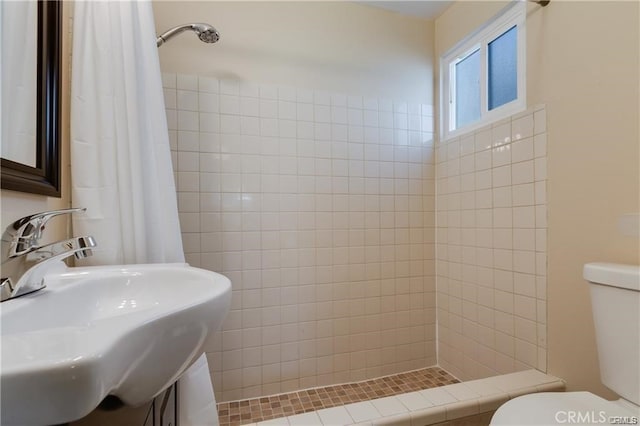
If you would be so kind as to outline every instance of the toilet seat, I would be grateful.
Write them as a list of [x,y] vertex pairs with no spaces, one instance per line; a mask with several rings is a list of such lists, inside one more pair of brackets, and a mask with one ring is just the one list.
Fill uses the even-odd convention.
[[636,425],[640,420],[640,407],[622,399],[617,401],[608,401],[588,392],[546,392],[526,395],[512,399],[501,406],[492,417],[490,425],[555,425],[559,424],[574,425],[600,425],[613,423],[610,418],[615,417],[636,418]]

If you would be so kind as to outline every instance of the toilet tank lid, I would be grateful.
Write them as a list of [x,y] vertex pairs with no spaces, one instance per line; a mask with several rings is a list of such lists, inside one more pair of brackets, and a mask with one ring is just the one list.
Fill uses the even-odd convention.
[[583,276],[587,281],[599,284],[617,287],[635,291],[640,291],[640,266],[636,265],[631,265],[608,263],[589,263],[584,265]]

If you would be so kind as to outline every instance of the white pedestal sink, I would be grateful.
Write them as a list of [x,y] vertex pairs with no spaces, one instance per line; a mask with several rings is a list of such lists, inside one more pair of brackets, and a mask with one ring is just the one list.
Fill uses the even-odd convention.
[[181,264],[156,264],[76,268],[61,267],[45,277],[47,288],[0,304],[1,354],[0,376],[1,396],[1,425],[6,426],[50,425],[72,421],[86,416],[108,395],[118,396],[125,404],[136,406],[149,401],[177,379],[203,352],[203,346],[208,336],[220,326],[230,306],[231,282],[222,275]]

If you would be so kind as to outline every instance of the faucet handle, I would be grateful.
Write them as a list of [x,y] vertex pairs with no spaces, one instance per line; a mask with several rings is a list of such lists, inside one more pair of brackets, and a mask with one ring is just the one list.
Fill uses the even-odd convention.
[[60,215],[86,211],[86,208],[70,208],[38,213],[21,218],[16,221],[7,227],[4,232],[2,238],[3,243],[8,243],[11,245],[9,249],[8,258],[29,252],[32,248],[37,247],[43,231],[47,222],[52,218]]

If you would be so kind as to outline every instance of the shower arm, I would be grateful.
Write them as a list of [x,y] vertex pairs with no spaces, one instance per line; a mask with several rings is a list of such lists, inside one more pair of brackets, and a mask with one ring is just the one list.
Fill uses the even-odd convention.
[[173,27],[157,37],[157,47],[159,47],[167,41],[174,36],[193,28],[189,25],[181,25],[179,26]]

